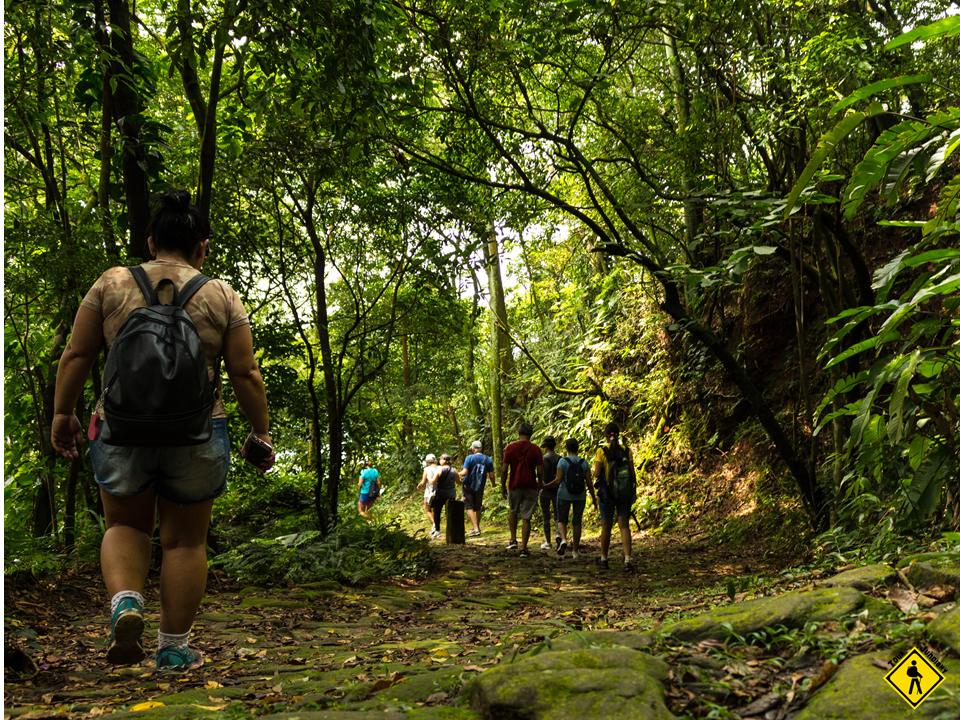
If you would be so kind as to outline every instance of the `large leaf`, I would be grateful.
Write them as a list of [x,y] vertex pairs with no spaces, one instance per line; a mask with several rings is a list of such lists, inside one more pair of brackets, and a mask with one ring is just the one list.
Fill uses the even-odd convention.
[[951,16],[937,21],[929,25],[917,27],[901,35],[887,43],[884,47],[885,50],[890,50],[915,41],[924,41],[939,37],[949,37],[960,33],[960,16]]
[[[866,381],[868,377],[867,372],[860,372],[853,376],[847,376],[840,379],[826,394],[817,409],[816,414],[818,418],[834,399],[838,395],[846,394]],[[826,424],[826,419],[818,424],[822,425]]]
[[900,374],[890,402],[890,419],[887,424],[887,433],[891,444],[898,444],[902,438],[904,425],[903,420],[903,403],[910,383],[913,378],[920,359],[920,349],[912,353],[906,366]]
[[826,158],[830,156],[838,144],[870,117],[883,113],[884,109],[880,103],[874,102],[864,111],[852,113],[846,116],[833,128],[821,136],[817,148],[792,189],[784,210],[783,217],[787,218],[793,211],[801,195],[810,183],[817,170]]
[[881,336],[873,336],[850,347],[831,359],[825,366],[825,370],[843,361],[868,349],[876,347]]
[[951,451],[944,445],[937,445],[933,449],[914,476],[912,480],[908,496],[917,514],[918,520],[922,521],[929,515],[937,509],[943,484],[947,477],[953,465]]
[[[932,137],[939,136],[946,130],[956,129],[960,123],[960,108],[951,108],[935,113],[923,120],[906,120],[884,131],[854,170],[846,189],[843,201],[844,215],[850,220],[868,193],[883,181],[887,186],[886,196],[896,189],[910,167],[910,161],[917,155],[916,148],[920,147]],[[908,161],[900,158],[905,152],[911,157]],[[896,169],[891,169],[892,164],[896,165]]]
[[887,79],[876,82],[861,88],[835,104],[827,115],[832,115],[854,103],[867,98],[877,93],[896,87],[919,83],[928,83],[932,82],[932,76],[923,73],[922,75],[902,76]]
[[960,144],[960,128],[948,133],[938,149],[934,151],[926,170],[926,178],[927,182],[931,181],[943,164],[957,148]]

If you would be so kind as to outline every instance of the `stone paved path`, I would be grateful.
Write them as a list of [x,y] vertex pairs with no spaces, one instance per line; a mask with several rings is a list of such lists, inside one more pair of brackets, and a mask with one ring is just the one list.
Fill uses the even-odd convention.
[[[752,570],[743,559],[725,557],[707,548],[658,542],[655,554],[640,539],[634,557],[639,572],[626,576],[615,561],[607,572],[595,568],[596,538],[585,538],[584,554],[579,561],[535,548],[526,561],[505,550],[506,534],[494,531],[463,546],[444,546],[437,541],[438,567],[430,577],[350,588],[327,582],[286,589],[250,588],[221,590],[212,575],[191,644],[205,653],[206,665],[184,677],[156,676],[149,660],[136,667],[116,668],[105,663],[102,650],[108,619],[89,606],[80,616],[62,601],[48,606],[21,604],[41,634],[39,660],[45,668],[27,682],[6,683],[4,717],[96,717],[189,718],[209,715],[284,717],[285,711],[296,711],[297,717],[353,717],[393,710],[412,718],[477,718],[470,710],[450,706],[467,680],[544,642],[544,636],[601,630],[640,630],[682,608],[704,602],[703,591],[726,574]],[[156,592],[148,593],[148,658],[155,647]],[[101,604],[107,601],[102,589],[87,589]]]

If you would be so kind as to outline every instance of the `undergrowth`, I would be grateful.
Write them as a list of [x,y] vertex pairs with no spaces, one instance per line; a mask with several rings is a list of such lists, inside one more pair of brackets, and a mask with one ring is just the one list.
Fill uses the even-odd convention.
[[289,582],[299,584],[324,580],[329,580],[344,584],[355,584],[385,577],[411,577],[425,574],[432,564],[428,540],[418,535],[412,537],[401,530],[398,522],[370,524],[355,515],[342,518],[340,525],[325,538],[317,530],[307,530],[270,539],[256,538],[214,558],[210,564],[221,569],[239,582],[264,584]]

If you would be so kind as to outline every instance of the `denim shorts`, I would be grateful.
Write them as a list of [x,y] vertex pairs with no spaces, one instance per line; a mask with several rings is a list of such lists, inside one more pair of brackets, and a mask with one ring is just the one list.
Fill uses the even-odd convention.
[[572,507],[573,513],[572,525],[578,526],[582,524],[582,519],[586,503],[586,498],[579,500],[566,500],[557,498],[557,522],[566,525]]
[[599,507],[601,519],[605,521],[612,521],[615,510],[617,518],[624,517],[630,518],[633,501],[624,500],[622,501],[599,502]]
[[135,447],[107,445],[99,440],[90,441],[90,452],[96,483],[110,495],[124,498],[138,496],[155,485],[158,496],[172,503],[183,505],[192,505],[214,499],[227,490],[226,479],[230,461],[230,447],[226,418],[215,418],[213,422],[213,434],[208,442],[193,446]]

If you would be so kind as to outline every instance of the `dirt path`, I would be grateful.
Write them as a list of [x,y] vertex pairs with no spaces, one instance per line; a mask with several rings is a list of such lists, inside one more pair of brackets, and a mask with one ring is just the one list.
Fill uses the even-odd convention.
[[37,669],[18,676],[8,665],[4,695],[4,717],[79,718],[111,713],[116,717],[199,717],[226,712],[229,717],[278,716],[293,710],[304,720],[313,712],[339,710],[357,718],[393,709],[410,717],[478,718],[474,713],[454,705],[459,690],[473,675],[542,643],[545,635],[585,630],[641,630],[683,611],[720,599],[716,583],[732,576],[774,575],[779,568],[748,557],[737,557],[707,543],[684,544],[676,539],[635,538],[636,574],[624,575],[619,565],[619,546],[611,557],[611,569],[603,572],[592,564],[599,548],[596,537],[586,538],[579,561],[539,549],[540,538],[531,541],[531,558],[521,559],[504,549],[507,535],[492,531],[464,546],[445,546],[436,541],[437,565],[430,577],[351,588],[327,582],[284,589],[242,588],[212,574],[191,644],[205,654],[207,664],[183,678],[153,674],[157,602],[156,578],[148,590],[148,661],[137,667],[115,668],[103,660],[103,640],[107,633],[106,596],[95,571],[66,576],[54,585],[6,584],[7,617],[15,618],[17,630],[38,633],[29,650]]

